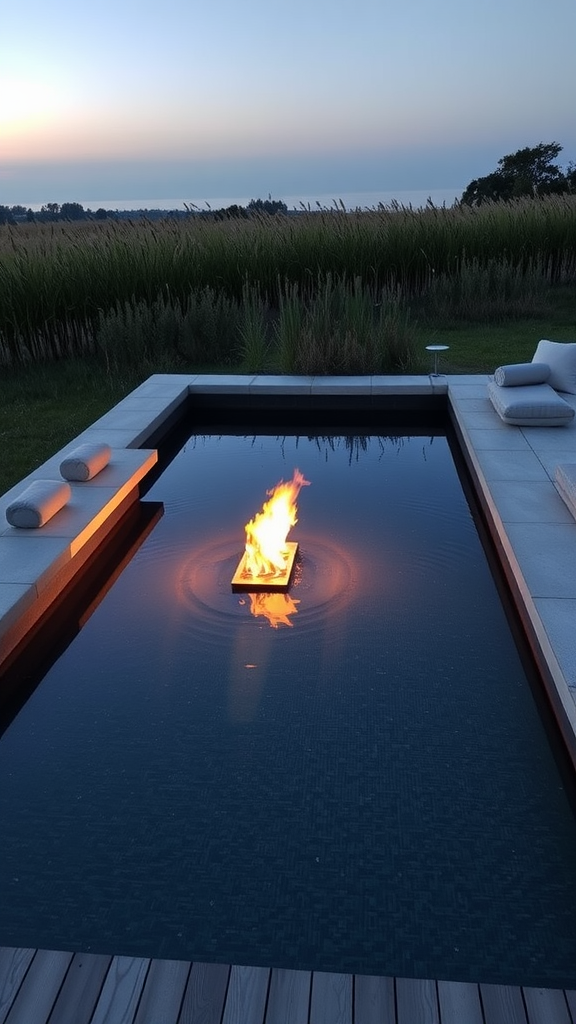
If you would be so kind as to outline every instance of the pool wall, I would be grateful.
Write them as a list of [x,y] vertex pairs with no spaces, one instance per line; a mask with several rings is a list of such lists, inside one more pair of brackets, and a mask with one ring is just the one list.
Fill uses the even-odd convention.
[[[576,619],[576,525],[554,486],[554,466],[559,462],[576,461],[576,426],[553,428],[521,428],[504,425],[491,408],[486,391],[488,376],[317,377],[154,374],[91,426],[0,498],[0,677],[31,637],[56,599],[75,578],[139,496],[159,457],[155,448],[180,417],[185,406],[196,398],[198,406],[220,402],[228,407],[249,408],[251,402],[269,401],[275,410],[296,404],[328,408],[350,399],[384,410],[445,408],[455,428],[474,486],[572,761],[576,767],[576,652],[573,624]],[[73,485],[71,502],[40,530],[19,530],[7,525],[5,514],[7,506],[34,479],[59,479],[59,462],[81,442],[106,441],[113,450],[111,462],[92,482]],[[565,398],[576,407],[576,395]]]

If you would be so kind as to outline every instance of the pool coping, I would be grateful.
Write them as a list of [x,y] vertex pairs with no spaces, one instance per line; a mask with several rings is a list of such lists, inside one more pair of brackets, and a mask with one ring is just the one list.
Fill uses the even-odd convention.
[[[488,375],[462,375],[315,377],[256,375],[154,374],[67,445],[0,497],[0,667],[52,601],[55,591],[74,575],[129,505],[139,499],[140,485],[157,461],[157,451],[145,447],[191,395],[273,396],[278,395],[395,397],[446,395],[449,413],[533,649],[543,671],[544,682],[570,754],[576,765],[576,648],[573,625],[576,620],[576,522],[560,496],[553,480],[557,463],[576,461],[576,423],[555,427],[517,427],[502,423],[487,398]],[[90,441],[106,441],[113,450],[110,465],[89,483],[73,484],[71,502],[40,530],[19,530],[6,523],[6,506],[34,479],[59,479],[59,464],[78,444]],[[576,396],[563,396],[576,410]]]

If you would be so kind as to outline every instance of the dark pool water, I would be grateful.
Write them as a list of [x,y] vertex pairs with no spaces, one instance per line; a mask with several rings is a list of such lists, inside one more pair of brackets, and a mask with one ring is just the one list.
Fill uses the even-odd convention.
[[[55,663],[0,740],[0,944],[90,950],[161,957],[537,985],[576,985],[576,831],[574,817],[445,437],[433,432],[416,436],[192,436],[146,497],[163,503],[164,515],[75,639]],[[243,524],[259,510],[269,488],[297,468],[312,482],[299,496],[299,521],[290,536],[301,545],[290,609],[282,608],[278,628],[251,614],[248,597],[231,591],[230,580],[243,548]]]

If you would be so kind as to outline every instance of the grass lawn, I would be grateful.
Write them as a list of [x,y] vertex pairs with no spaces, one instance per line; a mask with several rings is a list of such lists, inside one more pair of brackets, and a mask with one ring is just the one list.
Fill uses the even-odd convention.
[[67,364],[54,364],[40,368],[35,366],[4,374],[0,382],[0,440],[2,455],[0,462],[0,493],[3,493],[92,423],[140,382],[138,378],[113,381],[97,368]]
[[[449,351],[440,354],[440,371],[446,374],[469,373],[492,373],[497,366],[507,363],[525,362],[531,360],[539,340],[543,338],[554,341],[576,341],[576,328],[564,322],[544,324],[540,321],[523,321],[510,325],[471,325],[427,331],[421,327],[417,329],[418,343],[424,351],[427,344],[449,345]],[[428,372],[432,363],[431,359],[423,364],[421,372]]]
[[[519,320],[502,323],[454,325],[445,328],[417,326],[417,349],[425,350],[427,344],[444,344],[449,346],[449,351],[441,354],[440,370],[445,373],[491,373],[499,365],[531,360],[540,338],[562,342],[576,342],[576,291],[572,286],[555,289],[549,315],[544,318]],[[423,364],[422,371],[427,372],[432,364],[430,360]]]

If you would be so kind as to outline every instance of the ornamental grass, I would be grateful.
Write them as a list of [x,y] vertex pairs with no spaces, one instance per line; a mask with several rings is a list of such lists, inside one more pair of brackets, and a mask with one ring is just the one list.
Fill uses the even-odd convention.
[[183,366],[243,363],[249,371],[275,367],[289,372],[389,372],[410,369],[413,323],[434,324],[545,315],[551,288],[576,284],[576,196],[566,195],[491,204],[415,209],[396,205],[349,213],[340,208],[222,220],[196,214],[177,220],[92,221],[0,227],[0,364],[13,365],[98,354],[111,366],[132,365],[162,352]]

